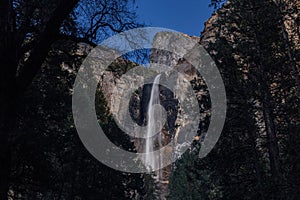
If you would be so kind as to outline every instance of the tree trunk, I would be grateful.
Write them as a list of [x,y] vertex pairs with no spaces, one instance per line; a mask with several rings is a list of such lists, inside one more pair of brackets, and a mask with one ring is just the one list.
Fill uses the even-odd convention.
[[[272,106],[269,88],[266,80],[262,79],[264,80],[261,83],[261,91],[262,101],[263,113],[267,134],[268,138],[268,142],[270,165],[272,177],[275,184],[280,184],[281,180],[280,166],[279,155],[278,141],[277,139],[275,126],[273,116],[272,110],[273,106]],[[264,72],[261,73],[264,74]]]
[[[266,129],[268,140],[268,148],[269,154],[271,175],[274,188],[274,193],[277,197],[273,196],[276,198],[282,194],[280,187],[283,183],[282,174],[281,176],[278,140],[276,134],[276,130],[274,120],[273,111],[273,107],[271,95],[271,91],[269,85],[268,74],[265,62],[266,54],[265,56],[263,50],[264,38],[258,37],[264,34],[258,31],[257,27],[254,26],[253,29],[255,48],[257,52],[258,57],[254,64],[257,68],[256,74],[259,87],[260,98],[262,103],[262,108],[264,121]],[[265,1],[251,1],[250,6],[251,6],[251,10],[252,24],[256,24],[259,23],[261,27],[267,26],[264,21],[260,22],[260,19],[257,18],[257,13],[258,11],[254,8],[259,8],[270,5]]]
[[0,5],[0,61],[1,65],[0,82],[0,149],[0,200],[6,200],[8,197],[9,186],[10,170],[10,150],[9,139],[10,135],[13,130],[15,119],[15,108],[16,86],[15,82],[16,62],[15,39],[14,35],[15,23],[14,16],[12,6],[12,2],[9,0],[1,0]]
[[263,174],[259,161],[259,155],[256,148],[256,141],[257,137],[255,131],[250,129],[252,128],[250,126],[249,128],[250,132],[249,137],[251,141],[251,147],[253,152],[254,158],[253,163],[254,161],[255,175],[256,173],[257,186],[257,190],[260,195],[260,199],[263,200],[265,199],[263,191]]
[[261,84],[260,88],[260,92],[262,100],[262,106],[263,114],[266,130],[268,142],[268,149],[269,153],[270,167],[272,179],[272,184],[273,188],[274,188],[272,192],[273,198],[280,199],[282,199],[285,192],[283,188],[283,178],[281,173],[280,160],[279,152],[278,139],[276,133],[276,129],[274,121],[273,111],[273,107],[269,86],[267,79],[266,81],[266,76],[265,72],[261,71],[262,75],[261,76],[262,78],[260,84]]
[[46,26],[44,31],[39,35],[37,43],[32,50],[29,57],[20,71],[17,78],[17,86],[19,91],[21,92],[27,89],[27,88],[31,83],[34,78],[40,69],[46,58],[53,42],[59,38],[60,27],[63,22],[68,16],[72,11],[77,4],[79,0],[63,0],[58,3],[57,7],[53,13]]
[[59,32],[59,29],[63,21],[75,7],[78,1],[79,0],[65,0],[59,2],[56,9],[47,24],[46,28],[40,36],[37,44],[33,49],[28,59],[25,63],[20,75],[16,79],[16,74],[18,62],[17,57],[17,47],[15,23],[15,15],[12,4],[12,0],[0,0],[0,61],[1,65],[0,82],[0,200],[4,200],[8,199],[8,193],[9,189],[11,156],[10,138],[15,128],[16,114],[16,103],[18,95],[22,94],[22,93],[31,82],[43,63],[47,55],[52,43],[56,38]]

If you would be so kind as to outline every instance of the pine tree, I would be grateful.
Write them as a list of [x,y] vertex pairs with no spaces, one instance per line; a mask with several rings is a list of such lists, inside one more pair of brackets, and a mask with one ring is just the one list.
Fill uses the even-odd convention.
[[[292,45],[288,46],[282,26],[283,13],[278,11],[278,6],[272,1],[265,0],[245,1],[239,1],[231,0],[224,4],[214,15],[201,38],[201,42],[214,59],[222,75],[226,89],[228,105],[227,118],[221,137],[212,152],[204,160],[190,159],[188,155],[180,160],[183,164],[176,167],[171,180],[170,197],[175,198],[176,189],[180,190],[179,183],[185,191],[202,190],[190,182],[196,182],[200,178],[187,179],[193,175],[207,173],[210,177],[205,184],[218,186],[223,199],[295,199],[298,195],[295,189],[300,183],[291,176],[299,174],[299,162],[296,157],[298,147],[294,146],[299,143],[299,138],[296,133],[299,128],[299,113],[297,93],[297,83],[293,70],[289,51],[295,52],[296,47]],[[204,192],[200,192],[199,198],[208,198]],[[210,186],[206,191],[213,190]],[[195,163],[189,165],[190,160]],[[296,59],[293,54],[291,59]]]

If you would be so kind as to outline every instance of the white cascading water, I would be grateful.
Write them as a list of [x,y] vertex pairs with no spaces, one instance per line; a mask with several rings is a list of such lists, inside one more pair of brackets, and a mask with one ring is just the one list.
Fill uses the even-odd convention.
[[[157,130],[156,126],[159,126],[157,119],[159,119],[159,117],[160,113],[157,113],[157,109],[154,109],[156,104],[160,104],[159,95],[159,86],[160,74],[155,77],[152,87],[150,99],[148,106],[147,115],[147,120],[148,124],[147,129],[147,136],[146,141],[145,152],[146,154],[144,159],[146,168],[148,169],[153,168],[161,164],[161,160],[159,158],[159,163],[158,163],[156,158],[150,154],[154,149],[154,145],[155,137],[150,137],[154,135],[155,135],[154,131]],[[161,143],[161,133],[159,133],[158,140],[159,138],[159,143]]]

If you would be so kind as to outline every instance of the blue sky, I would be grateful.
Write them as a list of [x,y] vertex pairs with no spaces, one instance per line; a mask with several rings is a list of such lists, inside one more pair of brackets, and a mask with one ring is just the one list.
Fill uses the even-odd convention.
[[154,26],[172,29],[180,32],[195,36],[199,36],[202,31],[204,26],[204,22],[210,17],[213,12],[213,8],[209,7],[210,0],[140,0],[136,1],[137,7],[138,20],[145,23],[149,26]]

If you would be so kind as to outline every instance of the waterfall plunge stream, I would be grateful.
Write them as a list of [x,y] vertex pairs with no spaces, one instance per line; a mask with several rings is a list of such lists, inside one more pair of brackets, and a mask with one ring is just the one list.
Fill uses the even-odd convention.
[[[155,109],[155,105],[159,105],[160,104],[159,93],[159,88],[160,74],[155,77],[155,78],[152,86],[150,100],[148,105],[147,116],[147,120],[148,124],[147,129],[147,135],[145,148],[145,152],[146,154],[144,160],[145,165],[147,169],[153,168],[155,167],[156,168],[160,166],[162,162],[161,157],[160,158],[156,158],[150,153],[154,151],[155,141],[156,136],[152,138],[152,136],[156,134],[155,131],[157,130],[157,126],[160,124],[158,120],[160,119],[161,115],[159,109]],[[158,137],[158,145],[161,145],[161,133],[159,130]],[[160,175],[157,177],[160,178]]]

